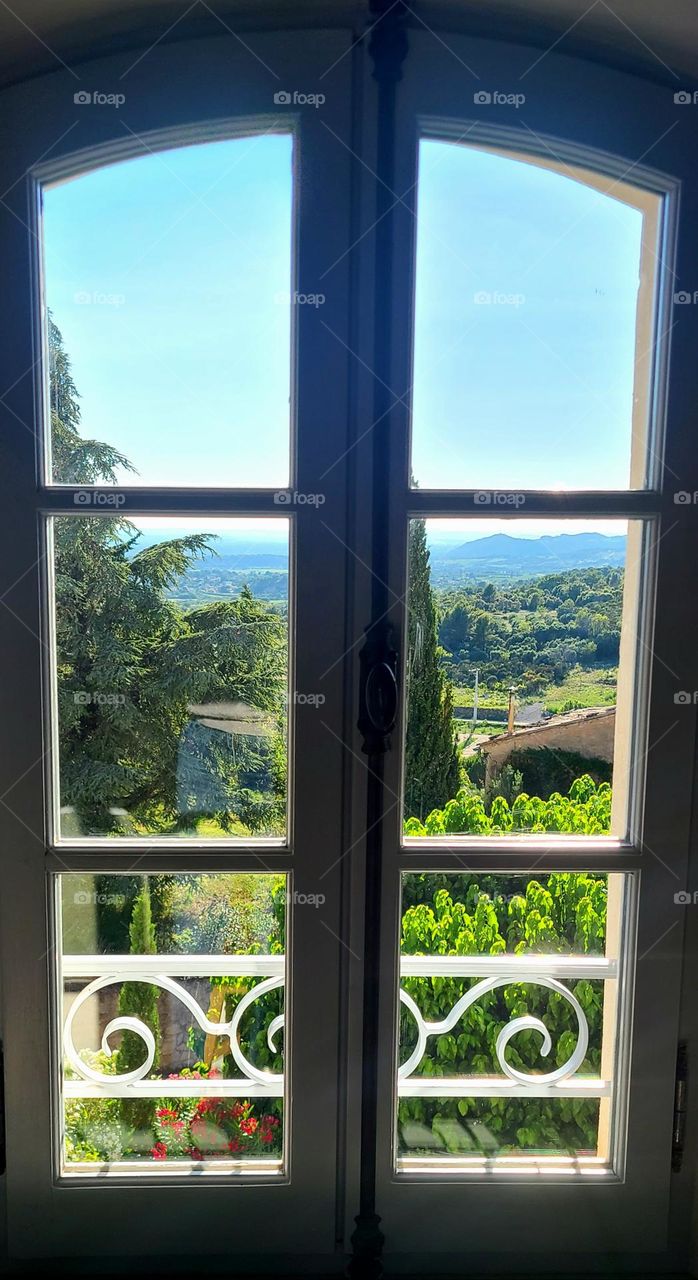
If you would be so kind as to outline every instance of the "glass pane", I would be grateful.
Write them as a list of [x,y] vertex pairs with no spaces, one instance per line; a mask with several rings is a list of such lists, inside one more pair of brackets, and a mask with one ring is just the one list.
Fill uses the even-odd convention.
[[[285,133],[266,133],[143,155],[46,187],[43,192],[44,285],[49,327],[56,325],[72,367],[72,380],[51,349],[51,478],[55,483],[286,487],[289,479],[289,434],[292,205],[292,137]],[[97,452],[85,443],[73,448],[76,434],[85,441],[104,441]]]
[[582,521],[414,520],[410,523],[409,548],[407,700],[404,788],[405,836],[555,833],[622,836],[626,834],[634,656],[643,547],[641,522]]
[[74,515],[52,519],[55,583],[55,680],[58,742],[59,834],[69,839],[99,836],[283,837],[286,829],[286,747],[288,643],[288,520],[171,518]]
[[403,1170],[447,1165],[477,1168],[551,1158],[561,1167],[597,1169],[610,1159],[616,1023],[619,930],[623,876],[591,873],[507,874],[420,872],[403,874],[397,1132],[398,1165]]
[[645,481],[660,198],[627,184],[564,164],[433,139],[420,143],[413,392],[413,477],[421,487],[479,489],[482,502],[506,497],[504,490],[555,488],[583,489],[641,487]]
[[107,1169],[164,1168],[174,1164],[200,1168],[210,1162],[248,1170],[279,1171],[283,1154],[283,1072],[285,876],[226,872],[218,875],[64,875],[60,876],[59,977],[62,1005],[63,1047],[62,1165],[65,1172],[98,1175]]

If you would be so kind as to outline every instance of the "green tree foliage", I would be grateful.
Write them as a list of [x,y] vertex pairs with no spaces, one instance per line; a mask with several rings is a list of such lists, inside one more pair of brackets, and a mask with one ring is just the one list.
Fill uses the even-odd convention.
[[[278,834],[284,813],[285,749],[282,729],[286,663],[286,626],[280,615],[243,588],[238,598],[181,609],[171,595],[194,562],[213,553],[211,537],[195,533],[141,548],[138,529],[116,514],[89,519],[59,518],[55,523],[59,726],[62,804],[74,834],[103,834],[118,830],[141,831],[194,830],[199,822],[209,820],[219,828]],[[78,399],[58,329],[50,324],[53,451],[57,478],[74,483],[115,482],[117,469],[130,464],[107,444],[81,438]],[[205,723],[205,714],[191,715],[189,707],[229,703],[245,708],[261,713],[261,734],[229,733]]]
[[[402,954],[443,955],[481,955],[547,953],[603,954],[606,916],[606,877],[565,872],[542,876],[429,874],[404,877],[402,936]],[[520,1150],[580,1152],[596,1150],[599,1102],[595,1099],[455,1098],[402,1098],[399,1104],[399,1127],[403,1151],[437,1150],[457,1154]],[[577,1018],[562,995],[532,983],[512,982],[478,998],[449,1033],[430,1038],[417,1074],[427,1076],[502,1075],[495,1048],[498,1035],[512,1019],[528,1015],[543,1021],[554,1043],[549,1059],[540,1057],[541,1037],[536,1031],[521,1030],[505,1049],[509,1065],[530,1075],[549,1071],[567,1062],[577,1043]],[[406,978],[404,986],[428,1021],[443,1021],[472,981],[455,978]],[[582,1006],[590,1030],[589,1048],[579,1073],[599,1076],[603,1009],[603,982],[581,980],[568,984]],[[405,1061],[415,1044],[414,1020],[408,1010],[401,1010],[401,1061]]]
[[[618,665],[623,585],[623,573],[620,569],[588,568],[541,576],[531,581],[476,585],[438,591],[438,639],[444,650],[444,669],[455,685],[471,686],[473,668],[478,667],[484,686],[503,695],[510,684],[516,683],[519,698],[538,695],[550,684],[561,683],[577,665],[585,669]],[[612,703],[615,699],[614,680],[609,686],[607,700]]]
[[407,679],[407,725],[405,763],[405,812],[407,816],[422,816],[454,794],[458,784],[458,758],[452,723],[453,710],[451,686],[442,669],[437,633],[436,611],[430,581],[429,557],[424,520],[415,520],[411,522],[409,538],[409,601]]
[[[118,1004],[119,1017],[135,1017],[149,1028],[155,1039],[154,1070],[159,1064],[159,1047],[160,1033],[158,988],[143,982],[125,982],[120,989]],[[146,877],[134,902],[129,932],[130,952],[135,955],[151,955],[157,953],[154,926],[152,922],[150,888]],[[133,1134],[129,1142],[136,1147],[151,1145],[155,1108],[154,1100],[146,1099],[121,1099],[121,1116],[124,1127]],[[118,1074],[129,1072],[142,1064],[146,1051],[143,1039],[134,1031],[124,1029],[117,1057],[116,1069]],[[144,1136],[144,1143],[138,1140]]]
[[567,796],[555,791],[546,800],[520,792],[510,805],[503,795],[494,796],[488,810],[484,794],[470,787],[463,788],[441,809],[433,810],[423,823],[413,817],[405,823],[405,835],[412,836],[455,834],[558,833],[588,835],[608,834],[610,827],[612,793],[608,783],[596,784],[589,775],[583,775],[571,784]]
[[[487,875],[427,873],[403,878],[402,953],[408,954],[464,955],[550,953],[603,954],[606,922],[606,877],[597,875],[557,873],[545,876]],[[519,1149],[581,1151],[595,1148],[599,1105],[594,1099],[401,1099],[399,1112],[403,1148],[457,1152]],[[590,835],[607,833],[610,827],[611,787],[584,775],[573,782],[566,796],[556,792],[546,800],[520,792],[511,804],[502,794],[492,797],[487,808],[484,793],[465,788],[442,809],[433,811],[424,824],[413,818],[406,823],[406,835],[419,836],[452,833],[561,832]],[[566,1063],[576,1045],[576,1016],[560,995],[526,983],[513,983],[486,995],[468,1010],[452,1032],[429,1040],[420,1073],[438,1076],[501,1074],[494,1047],[500,1030],[515,1017],[529,1014],[542,1020],[554,1040],[555,1067]],[[410,979],[404,984],[429,1022],[443,1020],[469,985],[457,979],[436,978]],[[599,1074],[602,1024],[602,983],[579,981],[571,986],[586,1015],[591,1038],[582,1073]],[[507,1048],[508,1061],[518,1069],[531,1073],[552,1068],[540,1062],[540,1036],[525,1030]],[[408,1011],[401,1011],[402,1061],[414,1046],[414,1027]]]
[[115,483],[118,470],[135,471],[134,467],[121,453],[105,443],[85,438],[81,435],[79,396],[72,378],[69,359],[64,347],[60,331],[49,315],[48,332],[51,426],[51,445],[53,476],[55,481],[68,484]]

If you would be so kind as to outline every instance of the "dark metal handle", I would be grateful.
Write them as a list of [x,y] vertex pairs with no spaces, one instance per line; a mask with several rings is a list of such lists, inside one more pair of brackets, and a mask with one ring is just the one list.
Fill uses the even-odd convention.
[[387,660],[375,664],[367,673],[365,693],[366,712],[373,728],[382,735],[387,735],[393,730],[397,716],[397,702],[398,694],[396,673]]
[[362,750],[369,755],[382,755],[390,748],[390,735],[395,726],[398,710],[397,653],[391,642],[391,628],[383,623],[378,627],[366,627],[367,640],[360,654],[361,672],[360,700],[358,726],[363,736]]

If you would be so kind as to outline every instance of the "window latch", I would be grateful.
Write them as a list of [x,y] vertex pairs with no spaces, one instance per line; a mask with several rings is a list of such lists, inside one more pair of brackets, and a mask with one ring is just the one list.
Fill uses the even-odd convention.
[[363,752],[370,755],[386,753],[390,746],[390,735],[395,726],[398,709],[397,652],[392,643],[392,628],[388,625],[366,627],[366,641],[360,653],[361,676],[358,727],[363,736]]

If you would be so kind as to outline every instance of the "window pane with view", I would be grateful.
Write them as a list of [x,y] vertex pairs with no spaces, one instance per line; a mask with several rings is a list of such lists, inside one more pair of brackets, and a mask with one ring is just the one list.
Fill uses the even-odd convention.
[[637,603],[643,555],[641,522],[612,521],[416,520],[409,528],[408,629],[404,803],[404,836],[565,834],[593,836],[626,835],[634,645],[637,629]]
[[557,488],[584,489],[643,487],[646,477],[654,302],[661,201],[652,193],[557,160],[549,154],[536,158],[429,138],[420,143],[415,306],[412,473],[420,487],[477,489],[491,502],[492,491]]
[[75,514],[51,520],[54,576],[55,642],[54,674],[58,739],[59,835],[65,838],[176,836],[212,839],[262,837],[284,839],[286,828],[289,520],[126,517]]
[[614,1085],[619,945],[623,876],[592,873],[498,874],[426,872],[403,874],[400,964],[400,1009],[397,1129],[398,1169],[492,1169],[534,1162],[568,1171],[597,1172],[610,1158]]
[[105,1171],[190,1166],[279,1172],[283,1154],[283,1055],[286,879],[281,875],[225,873],[208,875],[62,875],[59,880],[59,974],[62,990],[63,1061],[62,1162],[65,1173],[95,1175]]
[[48,186],[43,190],[43,255],[51,379],[51,481],[63,484],[285,487],[289,479],[289,434],[292,199],[292,139],[289,133],[267,133],[150,153]]

